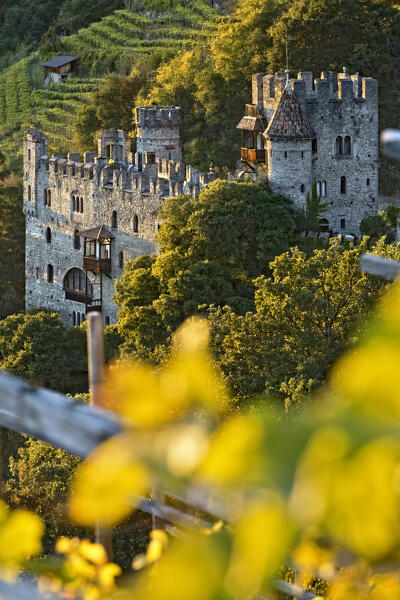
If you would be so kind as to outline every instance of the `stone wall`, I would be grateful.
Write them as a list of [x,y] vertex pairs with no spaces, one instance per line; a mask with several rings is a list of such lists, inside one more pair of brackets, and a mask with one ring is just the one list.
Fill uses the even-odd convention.
[[[157,252],[156,238],[159,225],[158,213],[166,197],[178,195],[184,192],[197,196],[200,189],[213,179],[213,173],[206,175],[190,167],[161,158],[144,164],[140,172],[124,155],[124,138],[119,131],[113,136],[109,131],[100,137],[99,149],[103,155],[106,144],[113,144],[122,160],[118,161],[86,153],[84,163],[79,162],[79,155],[69,154],[67,158],[56,156],[47,158],[47,139],[38,129],[33,129],[27,134],[24,144],[24,212],[26,216],[26,309],[34,307],[45,307],[58,311],[65,325],[73,325],[73,313],[84,314],[85,304],[66,299],[63,284],[65,276],[71,268],[83,268],[83,242],[79,250],[74,247],[75,233],[104,224],[110,229],[113,237],[111,248],[112,277],[103,274],[103,313],[106,322],[115,323],[117,319],[117,310],[113,301],[115,279],[121,277],[123,270],[119,265],[120,252],[123,252],[123,263],[140,255]],[[99,276],[88,271],[88,277],[94,288],[94,296],[98,297]],[[53,272],[53,282],[48,282],[48,270],[50,264]]]

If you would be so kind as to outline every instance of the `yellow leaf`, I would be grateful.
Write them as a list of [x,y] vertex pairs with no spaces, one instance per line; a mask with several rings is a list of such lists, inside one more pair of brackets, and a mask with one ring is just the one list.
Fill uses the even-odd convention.
[[107,563],[100,568],[99,575],[99,579],[100,583],[103,587],[110,588],[114,585],[116,577],[121,576],[122,572],[121,568],[115,563]]
[[90,561],[96,565],[104,565],[107,561],[107,555],[104,548],[101,544],[96,543],[92,543],[88,540],[83,539],[79,547],[79,552],[85,559]]
[[108,526],[113,525],[130,514],[133,508],[133,499],[135,495],[142,494],[146,491],[149,482],[146,470],[132,455],[129,437],[121,435],[104,442],[78,469],[73,483],[69,506],[70,517],[76,522],[85,525],[94,525],[98,523]]
[[10,565],[17,564],[41,552],[41,538],[44,531],[44,527],[40,518],[36,515],[24,510],[17,510],[9,513],[9,517],[0,524],[0,564]]
[[261,499],[256,499],[249,504],[244,514],[237,524],[234,539],[234,545],[230,563],[226,578],[227,591],[237,598],[251,598],[259,591],[264,580],[271,576],[281,563],[288,546],[291,535],[288,518],[282,501],[277,497]]

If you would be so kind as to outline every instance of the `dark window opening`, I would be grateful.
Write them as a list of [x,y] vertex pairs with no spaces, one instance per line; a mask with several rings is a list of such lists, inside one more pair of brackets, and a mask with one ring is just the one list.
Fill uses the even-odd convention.
[[83,213],[83,198],[81,198],[80,201],[80,213]]
[[340,188],[341,190],[341,194],[346,194],[346,178],[347,177],[343,176],[341,178]]
[[367,178],[367,186],[371,185],[370,184],[370,180],[371,179]]
[[47,280],[49,283],[53,283],[53,278],[54,270],[52,265],[50,264],[48,264],[47,269]]
[[169,152],[168,155],[168,159],[171,160],[171,152]]
[[341,219],[340,224],[341,231],[342,230],[344,230],[346,225],[345,224],[345,219]]
[[75,202],[75,212],[79,212],[80,204],[79,197],[76,197]]
[[51,191],[49,190],[47,190],[47,206],[51,207]]
[[32,186],[28,185],[28,201],[31,201],[32,199],[32,194],[31,187]]
[[304,151],[301,151],[301,158],[304,158]]
[[350,136],[345,136],[344,141],[344,149],[343,153],[346,155],[350,155],[351,153],[351,140]]
[[337,136],[336,141],[336,155],[342,155],[343,153],[343,140],[341,136]]
[[81,323],[85,323],[83,322],[87,319],[86,318],[84,313],[81,313]]
[[76,314],[76,322],[77,326],[80,326],[80,314],[78,311]]
[[47,227],[46,232],[46,241],[49,245],[51,242],[51,238],[52,236],[50,227]]
[[121,268],[122,269],[124,265],[124,258],[123,253],[121,250],[119,253],[118,263],[119,261],[119,268]]
[[31,161],[31,151],[32,150],[28,149],[28,161]]
[[73,326],[76,326],[76,313],[77,312],[73,311]]
[[315,153],[317,152],[317,139],[313,139],[312,142],[312,152]]
[[328,220],[324,219],[320,219],[319,222],[319,231],[322,232],[329,232],[329,224]]
[[305,185],[303,184],[301,184],[301,193],[304,193],[305,191]]
[[43,202],[46,207],[47,204],[47,191],[48,190],[44,189],[43,194]]
[[253,149],[254,147],[254,135],[252,131],[244,130],[243,131],[243,146],[244,148]]
[[111,222],[111,227],[113,228],[117,228],[117,212],[113,210]]
[[106,154],[107,158],[111,158],[112,156],[112,145],[107,145],[106,148]]
[[133,229],[134,233],[138,233],[138,217],[136,214],[133,219]]
[[110,318],[109,316],[105,316],[105,325],[110,325]]
[[79,230],[75,230],[74,233],[74,249],[80,250],[81,245],[80,241]]
[[287,151],[285,151],[284,154],[285,159],[287,159],[288,155]]
[[38,280],[39,276],[39,269],[40,268],[36,267],[36,277]]
[[[63,289],[66,290],[78,292],[85,292],[85,274],[83,270],[75,267],[75,268],[70,269],[64,278],[63,285]],[[88,294],[90,297],[93,293],[93,288],[91,283],[88,278],[87,284]]]

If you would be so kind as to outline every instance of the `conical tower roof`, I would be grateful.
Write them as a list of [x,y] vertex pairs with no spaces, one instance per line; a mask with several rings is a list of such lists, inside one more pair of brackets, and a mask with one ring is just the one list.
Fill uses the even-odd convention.
[[265,132],[269,138],[294,139],[311,139],[316,136],[311,125],[304,115],[296,97],[288,84],[284,90],[279,103],[274,115]]

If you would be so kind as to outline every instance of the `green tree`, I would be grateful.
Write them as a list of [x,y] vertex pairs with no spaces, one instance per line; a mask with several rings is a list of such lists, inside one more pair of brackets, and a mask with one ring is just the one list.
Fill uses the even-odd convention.
[[[213,329],[213,347],[215,355],[235,396],[240,399],[248,398],[257,393],[271,392],[287,406],[305,397],[311,389],[324,381],[331,366],[347,347],[356,341],[360,324],[374,305],[387,283],[382,280],[361,273],[359,266],[360,256],[369,247],[365,238],[359,245],[346,247],[334,240],[327,248],[314,251],[310,257],[295,248],[275,258],[271,264],[272,276],[257,278],[255,295],[256,313],[248,313],[243,316],[234,314],[230,309],[214,309],[209,313]],[[400,259],[400,246],[385,246],[382,239],[374,249],[374,253]]]
[[360,231],[362,235],[371,237],[371,243],[375,243],[380,237],[385,236],[388,243],[393,242],[395,238],[395,232],[394,228],[390,225],[383,214],[371,215],[373,216],[364,217],[360,224]]
[[290,237],[294,230],[294,220],[290,201],[279,196],[274,196],[258,185],[251,182],[236,183],[217,180],[201,191],[198,199],[179,197],[166,200],[159,216],[163,221],[158,237],[160,254],[156,257],[141,257],[127,264],[124,274],[116,284],[115,302],[120,306],[118,329],[123,339],[125,352],[147,356],[155,351],[160,352],[171,334],[186,317],[200,311],[199,307],[213,304],[217,306],[230,305],[235,312],[243,313],[254,308],[254,291],[253,278],[268,273],[268,263],[276,254],[288,249]]

